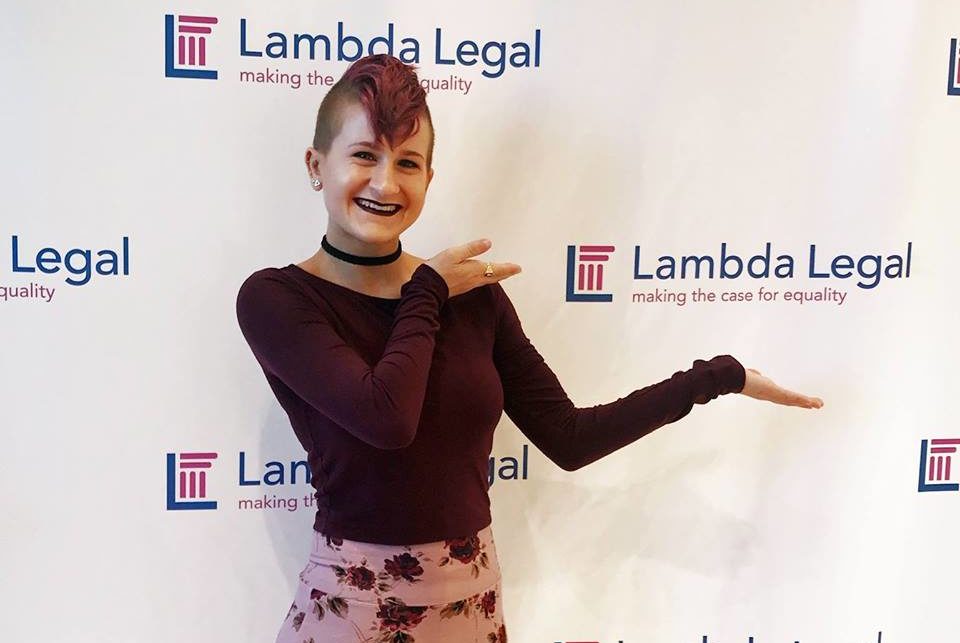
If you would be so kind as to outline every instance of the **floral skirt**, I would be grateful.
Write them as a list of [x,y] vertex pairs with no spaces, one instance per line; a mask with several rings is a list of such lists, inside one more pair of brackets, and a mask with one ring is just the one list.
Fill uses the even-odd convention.
[[501,602],[500,571],[491,529],[488,527],[468,537],[410,546],[390,546],[335,539],[315,531],[310,559],[299,576],[299,584],[293,603],[276,639],[278,643],[507,643]]

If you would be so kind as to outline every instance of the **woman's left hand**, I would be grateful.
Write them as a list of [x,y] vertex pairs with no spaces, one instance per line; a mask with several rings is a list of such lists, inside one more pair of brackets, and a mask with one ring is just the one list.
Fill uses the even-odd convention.
[[744,386],[740,393],[756,399],[768,401],[783,405],[817,409],[823,407],[823,401],[817,397],[810,397],[781,387],[755,369],[746,369],[746,377]]

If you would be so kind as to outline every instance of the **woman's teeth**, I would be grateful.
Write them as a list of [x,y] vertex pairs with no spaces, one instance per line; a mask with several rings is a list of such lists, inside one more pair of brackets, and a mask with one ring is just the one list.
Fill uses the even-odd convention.
[[379,215],[384,215],[388,216],[394,214],[400,210],[402,206],[395,204],[382,204],[374,201],[359,198],[354,199],[355,203],[364,210]]

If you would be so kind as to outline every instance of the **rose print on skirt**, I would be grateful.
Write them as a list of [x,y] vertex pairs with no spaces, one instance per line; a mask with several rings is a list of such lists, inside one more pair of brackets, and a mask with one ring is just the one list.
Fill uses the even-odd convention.
[[337,565],[330,566],[339,581],[351,586],[355,587],[360,590],[373,590],[376,579],[374,572],[366,567],[365,559],[360,565],[352,565],[345,568]]
[[422,567],[418,558],[406,552],[399,555],[395,555],[392,559],[385,559],[385,572],[396,581],[402,579],[410,582],[419,582],[419,578],[424,572]]
[[392,597],[381,603],[376,616],[380,621],[377,627],[381,633],[378,643],[412,643],[415,639],[407,633],[414,629],[425,619],[428,608],[424,606],[418,607],[408,606],[398,599]]
[[454,560],[464,564],[471,565],[471,572],[475,578],[479,577],[481,568],[488,568],[489,559],[485,551],[485,545],[477,536],[444,541],[449,555],[441,558],[438,565],[443,566]]
[[507,639],[506,630],[504,625],[500,625],[497,631],[488,634],[488,643],[507,643]]
[[495,611],[496,601],[496,593],[493,589],[484,594],[480,601],[480,606],[486,618],[491,618]]
[[297,592],[276,640],[280,643],[495,643],[507,643],[500,597],[500,573],[490,527],[480,532],[460,538],[409,546],[389,546],[328,538],[316,533],[309,562],[300,574]]

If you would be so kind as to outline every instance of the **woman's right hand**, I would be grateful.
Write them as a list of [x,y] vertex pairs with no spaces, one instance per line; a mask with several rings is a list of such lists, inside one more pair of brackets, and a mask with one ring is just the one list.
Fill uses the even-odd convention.
[[488,251],[492,245],[489,239],[480,239],[444,250],[425,262],[429,266],[441,275],[447,283],[450,297],[467,292],[479,286],[498,282],[521,272],[521,266],[511,263],[492,263],[493,277],[485,277],[486,262],[470,258]]

